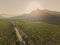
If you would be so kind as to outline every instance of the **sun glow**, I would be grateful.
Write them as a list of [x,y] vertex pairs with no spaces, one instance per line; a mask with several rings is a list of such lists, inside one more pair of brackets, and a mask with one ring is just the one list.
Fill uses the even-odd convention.
[[38,9],[42,9],[42,8],[41,4],[37,1],[32,1],[34,2],[31,2],[27,5],[26,10],[26,11],[24,12],[29,13],[34,10]]

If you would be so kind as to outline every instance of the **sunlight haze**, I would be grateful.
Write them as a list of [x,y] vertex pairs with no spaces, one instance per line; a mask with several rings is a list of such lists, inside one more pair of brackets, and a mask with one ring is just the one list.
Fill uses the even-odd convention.
[[32,11],[33,10],[35,10],[39,8],[40,9],[46,9],[55,11],[59,11],[60,13],[60,7],[59,3],[60,5],[60,0],[0,0],[0,14],[10,14],[14,15],[14,16],[19,14],[28,13]]
[[33,1],[29,3],[26,8],[25,12],[28,13],[29,13],[34,10],[39,9],[43,9],[43,8],[40,2],[36,1]]

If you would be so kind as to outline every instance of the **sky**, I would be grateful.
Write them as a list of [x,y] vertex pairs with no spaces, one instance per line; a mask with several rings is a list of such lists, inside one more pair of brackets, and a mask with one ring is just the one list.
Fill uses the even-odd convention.
[[[40,9],[47,9],[55,11],[59,11],[60,13],[60,0],[0,0],[0,14],[13,14],[11,15],[16,14],[14,15],[18,14],[22,14],[26,12],[27,11],[28,13],[28,10],[31,10],[35,7],[33,7],[34,5],[33,3],[35,2],[36,4],[35,3],[36,6],[35,6],[36,8],[40,7]],[[37,5],[38,5],[39,6],[37,6]],[[32,9],[31,8],[32,6]]]

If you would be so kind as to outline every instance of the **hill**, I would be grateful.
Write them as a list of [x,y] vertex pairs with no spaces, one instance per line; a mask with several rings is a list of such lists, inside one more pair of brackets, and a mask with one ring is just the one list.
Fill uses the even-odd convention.
[[30,21],[41,21],[50,23],[59,24],[60,22],[60,12],[52,11],[44,9],[46,10],[42,10],[38,9],[36,10],[35,10],[28,14],[24,14],[20,16],[13,17],[12,19],[17,19],[24,20],[27,21],[25,20]]
[[12,17],[11,15],[5,14],[0,14],[0,19],[6,19]]

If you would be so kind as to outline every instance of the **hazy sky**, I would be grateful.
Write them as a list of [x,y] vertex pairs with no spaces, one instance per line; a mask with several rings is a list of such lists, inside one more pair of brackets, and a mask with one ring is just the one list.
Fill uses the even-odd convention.
[[27,6],[28,8],[28,4],[34,1],[40,2],[38,3],[42,6],[39,8],[43,7],[42,8],[51,10],[60,11],[60,0],[0,0],[0,13],[15,14],[19,14],[24,13],[24,12],[26,9]]

